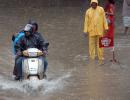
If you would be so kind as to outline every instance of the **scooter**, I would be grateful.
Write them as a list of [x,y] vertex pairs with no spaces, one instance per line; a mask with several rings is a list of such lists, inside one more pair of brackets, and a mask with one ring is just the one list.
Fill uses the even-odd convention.
[[22,66],[23,80],[32,79],[37,79],[42,80],[44,77],[44,61],[43,60],[44,58],[40,56],[44,55],[42,51],[37,49],[38,48],[30,48],[28,49],[24,51],[23,50],[23,54],[24,58],[22,62]]

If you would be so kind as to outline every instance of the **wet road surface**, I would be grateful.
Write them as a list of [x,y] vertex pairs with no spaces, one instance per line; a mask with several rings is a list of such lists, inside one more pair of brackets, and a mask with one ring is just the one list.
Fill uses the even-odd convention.
[[[105,58],[106,58],[104,66],[100,66],[97,61],[89,61],[88,56],[88,49],[87,38],[84,37],[82,33],[83,25],[83,13],[81,8],[75,7],[60,7],[32,8],[28,7],[22,8],[14,8],[1,8],[0,11],[0,71],[0,100],[26,100],[24,99],[31,100],[66,100],[130,100],[130,69],[129,65],[130,53],[128,53],[130,49],[130,36],[123,36],[117,35],[115,41],[115,51],[116,59],[120,62],[112,63],[109,61],[112,57],[112,53],[111,49],[105,49]],[[35,81],[31,82],[27,81],[21,82],[15,82],[12,78],[12,72],[14,63],[13,58],[11,44],[11,35],[14,33],[19,31],[27,22],[30,18],[36,20],[39,24],[39,31],[47,38],[50,43],[48,59],[49,63],[48,73],[47,74],[49,79],[36,82]]]

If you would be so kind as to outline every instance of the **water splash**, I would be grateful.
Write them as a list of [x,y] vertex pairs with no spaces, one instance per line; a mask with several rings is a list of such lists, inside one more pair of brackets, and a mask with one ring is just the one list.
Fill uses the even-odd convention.
[[4,77],[0,76],[0,90],[16,90],[20,92],[29,93],[27,94],[39,93],[39,92],[43,94],[51,93],[57,90],[62,89],[63,89],[65,85],[64,83],[66,83],[65,79],[69,78],[71,75],[72,74],[68,73],[67,74],[52,80],[43,80],[45,79],[41,80],[30,80],[30,81],[28,80],[20,82],[12,81],[13,80],[4,79]]

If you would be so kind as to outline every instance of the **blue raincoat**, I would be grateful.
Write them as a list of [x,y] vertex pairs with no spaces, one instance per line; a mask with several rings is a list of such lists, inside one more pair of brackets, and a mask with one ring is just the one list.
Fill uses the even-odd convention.
[[22,31],[18,33],[15,37],[15,39],[14,39],[12,44],[14,56],[16,54],[16,50],[15,47],[16,43],[20,40],[20,38],[24,36],[26,34]]

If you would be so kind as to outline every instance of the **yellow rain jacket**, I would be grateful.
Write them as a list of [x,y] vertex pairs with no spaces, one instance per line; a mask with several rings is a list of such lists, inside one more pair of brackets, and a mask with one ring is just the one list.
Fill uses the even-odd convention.
[[[108,30],[108,24],[105,16],[105,12],[103,8],[99,6],[98,5],[96,9],[93,9],[92,7],[87,10],[86,12],[84,26],[84,33],[89,33],[89,36],[94,36],[101,35],[99,36],[103,35],[105,30]],[[91,3],[94,2],[98,3],[98,1],[96,0],[92,0]]]
[[[107,21],[105,16],[105,12],[103,8],[99,6],[98,5],[96,9],[93,9],[92,7],[88,9],[85,16],[84,31],[84,32],[89,34],[89,54],[91,59],[95,59],[96,55],[96,52],[100,61],[101,60],[102,61],[104,59],[103,54],[103,48],[100,48],[99,45],[99,39],[102,35],[103,36],[105,30],[108,30],[108,26]],[[96,0],[91,0],[91,3],[94,2],[98,4],[98,1]]]

